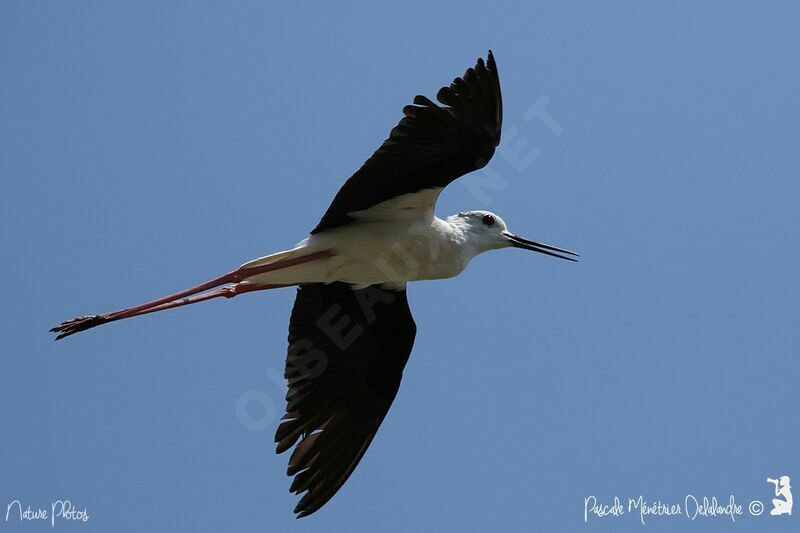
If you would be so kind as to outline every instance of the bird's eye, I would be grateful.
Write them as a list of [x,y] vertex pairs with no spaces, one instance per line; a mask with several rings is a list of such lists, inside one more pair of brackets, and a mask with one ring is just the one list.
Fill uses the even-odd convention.
[[495,221],[495,218],[491,215],[487,215],[489,214],[483,216],[482,221],[485,225],[490,226],[494,225]]

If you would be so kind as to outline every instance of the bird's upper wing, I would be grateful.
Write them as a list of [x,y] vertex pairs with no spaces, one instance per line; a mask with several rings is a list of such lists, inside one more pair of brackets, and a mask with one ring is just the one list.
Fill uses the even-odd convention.
[[344,483],[355,468],[375,435],[398,390],[402,374],[413,345],[416,327],[408,306],[405,290],[385,290],[373,286],[354,291],[348,284],[338,282],[330,284],[306,284],[299,286],[289,326],[289,345],[285,374],[288,384],[286,414],[276,433],[277,453],[290,449],[300,439],[289,460],[288,475],[295,477],[289,491],[299,494],[305,492],[294,511],[301,517],[313,513],[326,503]]
[[346,181],[312,234],[349,223],[356,219],[349,214],[361,211],[398,196],[417,192],[426,189],[441,189],[460,176],[482,167],[490,160],[500,139],[502,116],[502,101],[498,73],[492,52],[489,51],[487,60],[478,59],[476,66],[467,70],[463,77],[457,78],[448,86],[440,89],[436,96],[443,108],[422,95],[415,96],[412,105],[404,106],[404,116],[385,141],[357,172]]

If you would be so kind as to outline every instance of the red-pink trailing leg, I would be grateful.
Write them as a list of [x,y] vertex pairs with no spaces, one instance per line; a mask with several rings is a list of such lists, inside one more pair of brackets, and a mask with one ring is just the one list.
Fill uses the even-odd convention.
[[[330,249],[310,254],[270,264],[248,268],[241,268],[189,289],[155,300],[136,306],[105,314],[83,316],[68,320],[53,328],[49,331],[58,333],[57,340],[81,331],[114,321],[199,302],[223,296],[229,298],[247,292],[288,286],[290,285],[240,285],[239,282],[255,275],[281,269],[332,256]],[[210,292],[205,292],[225,284],[229,285]]]

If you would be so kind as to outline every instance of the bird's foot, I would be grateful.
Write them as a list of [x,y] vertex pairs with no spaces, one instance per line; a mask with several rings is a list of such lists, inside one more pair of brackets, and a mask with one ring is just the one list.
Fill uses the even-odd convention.
[[58,335],[55,340],[58,340],[73,334],[102,324],[108,321],[108,318],[101,315],[90,315],[79,317],[65,321],[59,325],[50,329],[51,332],[58,333]]

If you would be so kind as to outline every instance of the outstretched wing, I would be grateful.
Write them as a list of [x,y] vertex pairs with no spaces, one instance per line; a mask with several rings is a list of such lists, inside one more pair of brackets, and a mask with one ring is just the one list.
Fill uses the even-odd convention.
[[393,291],[370,287],[354,291],[348,284],[338,282],[330,284],[303,284],[298,289],[289,327],[289,345],[285,374],[289,384],[286,413],[276,433],[277,452],[281,454],[300,440],[289,459],[288,476],[295,476],[290,491],[299,494],[305,492],[294,511],[300,517],[313,513],[325,504],[341,487],[358,464],[376,433],[398,390],[403,371],[413,345],[416,327],[409,309],[405,290]]
[[498,73],[492,52],[488,51],[488,60],[478,59],[476,66],[467,70],[463,77],[456,78],[449,87],[440,88],[436,99],[446,107],[442,107],[420,94],[403,109],[404,117],[391,132],[389,137],[355,174],[346,181],[312,234],[343,225],[355,220],[351,213],[364,210],[401,195],[414,193],[427,189],[441,189],[457,178],[486,165],[494,153],[495,147],[499,144],[502,119],[502,101]]

